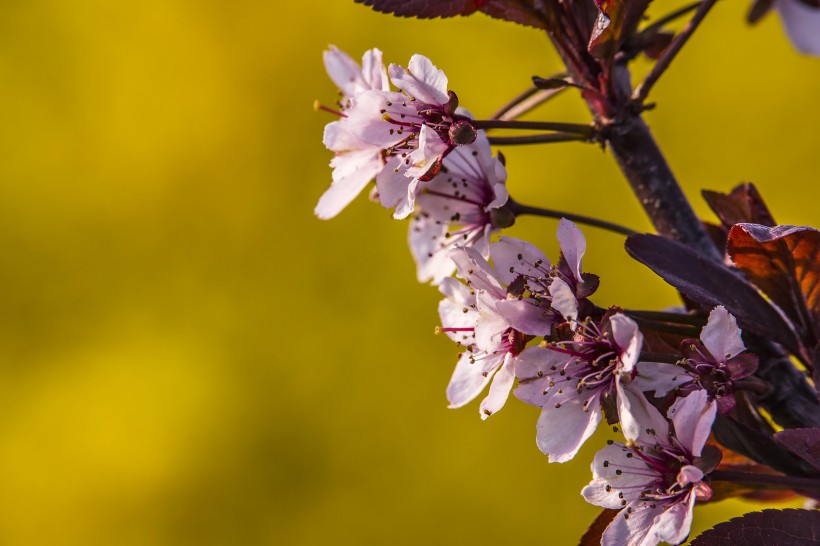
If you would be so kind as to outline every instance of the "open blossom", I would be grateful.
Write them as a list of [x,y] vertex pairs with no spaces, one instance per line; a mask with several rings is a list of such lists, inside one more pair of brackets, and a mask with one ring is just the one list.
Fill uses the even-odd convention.
[[483,419],[501,409],[505,403],[515,378],[513,371],[514,360],[532,336],[528,336],[512,328],[505,328],[501,336],[488,341],[483,339],[480,345],[476,337],[476,327],[479,321],[479,314],[475,293],[470,288],[451,277],[443,280],[439,287],[445,298],[439,304],[439,313],[443,325],[441,329],[464,350],[460,356],[446,392],[450,408],[456,408],[464,406],[476,397],[492,382],[488,396],[480,404],[480,413]]
[[448,254],[456,245],[475,248],[484,259],[489,257],[490,235],[511,224],[512,218],[511,213],[504,214],[499,209],[507,202],[508,196],[505,184],[506,171],[500,160],[492,156],[488,138],[481,132],[474,143],[456,148],[444,161],[442,169],[425,187],[416,199],[416,212],[409,231],[409,245],[417,266],[418,281],[438,284],[455,270],[455,265]]
[[578,325],[573,340],[554,344],[550,347],[531,347],[524,351],[517,360],[515,371],[520,382],[515,394],[520,400],[543,408],[537,424],[537,443],[542,452],[548,455],[550,462],[564,462],[572,459],[586,440],[592,435],[604,414],[604,407],[611,413],[616,409],[625,435],[631,439],[637,438],[640,431],[640,421],[645,412],[646,402],[642,394],[628,384],[640,354],[643,338],[635,322],[624,314],[616,314],[604,319],[602,325],[587,321]]
[[[503,236],[499,241],[490,245],[489,254],[492,265],[473,247],[459,246],[448,252],[466,286],[451,278],[444,278],[439,288],[445,296],[439,307],[442,324],[441,330],[466,349],[461,355],[447,390],[450,407],[460,407],[471,401],[492,381],[489,393],[480,406],[481,417],[485,418],[502,408],[515,380],[515,364],[526,344],[535,337],[549,334],[555,324],[563,321],[564,317],[551,307],[552,297],[550,291],[553,283],[560,282],[560,276],[543,253],[529,242]],[[567,235],[578,227],[563,219],[558,231],[563,254],[569,256],[580,272],[580,260],[584,250],[578,243],[577,237]]]
[[593,480],[583,489],[582,494],[590,504],[621,511],[603,532],[602,546],[654,546],[662,542],[681,544],[689,534],[695,500],[708,500],[713,492],[703,478],[713,465],[700,458],[716,414],[715,404],[709,402],[706,391],[697,391],[684,398],[679,398],[669,410],[673,431],[669,429],[669,424],[654,407],[650,406],[642,424],[641,433],[634,444],[612,443],[597,453],[592,464]]
[[703,388],[717,403],[718,410],[722,413],[729,413],[735,408],[734,384],[737,380],[750,376],[757,368],[757,356],[744,352],[746,348],[741,337],[741,331],[732,315],[722,306],[717,306],[710,314],[707,324],[703,329],[699,340],[686,339],[682,344],[684,357],[679,366],[663,363],[639,363],[637,384],[645,391],[654,390],[656,396],[660,397],[675,389],[682,394]]
[[554,313],[550,310],[548,301],[540,292],[523,297],[527,286],[521,282],[524,278],[541,279],[542,284],[548,281],[549,263],[545,256],[531,244],[515,239],[502,237],[500,241],[491,245],[489,251],[494,267],[472,247],[458,247],[448,253],[467,285],[450,278],[444,280],[439,288],[447,298],[441,302],[439,309],[444,331],[467,350],[461,355],[447,390],[450,407],[460,407],[475,398],[492,379],[490,391],[480,407],[480,415],[485,419],[503,407],[515,379],[514,362],[529,340],[549,333],[554,322]]
[[[447,77],[422,55],[413,55],[407,68],[392,64],[388,69],[390,80],[400,91],[390,91],[380,73],[380,55],[366,56],[363,70],[331,49],[329,73],[345,95],[341,119],[326,126],[324,145],[336,154],[331,164],[334,169],[334,183],[317,206],[316,213],[322,218],[330,218],[346,206],[372,179],[376,178],[379,200],[386,207],[395,208],[394,217],[403,218],[412,213],[419,183],[430,180],[440,169],[443,158],[458,146],[473,143],[478,133],[470,122],[471,116],[459,107],[455,94],[447,90]],[[335,186],[342,187],[328,196]]]
[[389,91],[389,84],[386,70],[382,62],[382,52],[375,48],[365,52],[361,67],[346,54],[332,45],[324,54],[325,67],[330,77],[340,90],[341,98],[338,103],[342,119],[328,124],[325,128],[323,140],[325,146],[337,153],[329,164],[333,169],[331,186],[322,196],[314,211],[319,218],[326,219],[332,218],[351,202],[384,167],[384,162],[380,155],[380,149],[363,141],[348,124],[343,123],[346,113],[358,96],[368,91]]

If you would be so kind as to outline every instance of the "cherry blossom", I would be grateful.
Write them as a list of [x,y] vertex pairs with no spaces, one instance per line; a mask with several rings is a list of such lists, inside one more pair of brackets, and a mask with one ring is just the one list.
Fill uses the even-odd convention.
[[741,331],[732,315],[722,306],[718,306],[710,313],[707,325],[703,328],[699,340],[686,339],[682,344],[684,356],[679,366],[665,363],[639,363],[637,383],[644,391],[655,390],[655,396],[662,397],[675,388],[679,392],[685,393],[704,388],[717,403],[720,413],[729,413],[735,408],[734,386],[735,382],[752,374],[757,368],[757,356],[745,352],[746,348],[741,337]]
[[331,45],[330,49],[324,52],[325,67],[331,79],[340,89],[341,99],[338,103],[340,120],[329,123],[325,128],[323,142],[326,147],[336,153],[330,164],[333,169],[331,186],[321,197],[314,211],[320,219],[329,219],[335,216],[353,200],[385,166],[380,147],[369,144],[360,138],[349,124],[344,122],[348,112],[357,97],[369,91],[389,92],[387,73],[383,64],[381,51],[375,48],[365,52],[361,68],[350,56]]
[[528,336],[512,328],[506,327],[498,337],[489,342],[479,343],[476,336],[476,328],[480,319],[475,292],[465,285],[450,277],[444,279],[439,288],[446,298],[439,303],[439,313],[443,326],[439,329],[464,349],[460,356],[446,392],[450,408],[462,407],[474,399],[492,382],[488,396],[483,400],[479,409],[483,420],[502,408],[506,401],[515,378],[513,371],[514,360],[532,336]]
[[643,338],[635,322],[624,314],[615,314],[604,319],[600,325],[587,320],[579,325],[571,341],[555,343],[546,347],[532,347],[525,350],[517,360],[515,371],[520,383],[514,394],[521,400],[542,408],[537,427],[537,443],[542,452],[548,455],[550,462],[566,462],[574,457],[582,445],[593,433],[603,417],[605,407],[611,422],[616,420],[614,413],[616,409],[626,436],[633,439],[638,437],[640,427],[639,423],[646,403],[641,393],[627,385],[639,357]]
[[395,208],[394,218],[403,218],[412,213],[420,182],[431,180],[440,169],[444,158],[458,146],[472,143],[479,133],[470,122],[472,118],[466,110],[459,108],[456,95],[447,89],[448,79],[428,58],[417,54],[412,56],[407,68],[391,63],[387,72],[392,83],[400,90],[391,92],[381,61],[381,53],[374,49],[364,55],[363,68],[333,47],[325,56],[327,71],[343,93],[339,120],[326,126],[324,145],[336,154],[330,165],[334,168],[333,184],[320,201],[315,213],[321,218],[330,218],[339,212],[375,177],[377,186],[376,198],[387,208]]
[[708,394],[704,391],[697,391],[684,398],[678,399],[668,411],[673,429],[654,407],[648,405],[639,436],[634,444],[612,443],[597,453],[592,463],[593,481],[582,490],[582,495],[591,504],[620,511],[603,533],[601,546],[653,546],[662,542],[680,545],[687,537],[690,531],[695,501],[711,499],[712,491],[703,478],[717,463],[701,456],[716,414],[716,405],[708,401]]
[[457,245],[473,247],[485,258],[489,257],[490,236],[501,228],[509,226],[513,219],[511,213],[499,209],[507,200],[508,196],[505,184],[506,171],[501,161],[493,156],[486,136],[481,132],[475,142],[455,149],[444,161],[442,169],[425,187],[416,200],[416,212],[409,231],[409,245],[417,266],[417,275],[420,282],[430,281],[437,285],[454,271],[455,265],[447,254]]

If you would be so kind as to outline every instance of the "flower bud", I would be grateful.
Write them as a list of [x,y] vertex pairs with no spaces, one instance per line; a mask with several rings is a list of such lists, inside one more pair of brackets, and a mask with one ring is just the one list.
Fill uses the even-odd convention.
[[509,207],[505,205],[499,208],[490,211],[490,219],[493,226],[500,229],[511,227],[515,222],[515,215]]
[[477,132],[470,122],[465,120],[459,120],[452,124],[449,129],[449,138],[451,143],[457,145],[465,145],[473,143],[477,137]]

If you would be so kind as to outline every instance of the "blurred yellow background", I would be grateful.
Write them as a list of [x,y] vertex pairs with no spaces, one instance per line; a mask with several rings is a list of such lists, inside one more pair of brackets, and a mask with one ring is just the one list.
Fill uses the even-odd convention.
[[[574,544],[596,511],[579,497],[599,436],[570,464],[549,466],[534,444],[537,410],[514,400],[487,422],[480,422],[476,405],[449,411],[443,394],[457,351],[444,336],[435,337],[437,291],[417,283],[406,243],[406,225],[362,197],[332,222],[315,220],[311,209],[331,180],[321,129],[332,117],[310,110],[315,98],[332,104],[336,91],[322,69],[321,51],[333,43],[358,58],[365,49],[378,45],[388,62],[406,63],[413,52],[425,53],[446,72],[463,105],[483,117],[528,85],[530,75],[555,73],[560,63],[541,33],[481,16],[422,22],[383,16],[346,0],[315,2],[148,0],[142,2],[6,0],[0,7],[0,541],[4,545],[263,545]],[[647,119],[700,213],[699,187],[724,190],[745,179],[757,183],[781,223],[818,223],[817,205],[820,63],[793,52],[773,15],[753,30],[742,22],[747,2],[722,2],[652,95],[658,106]],[[519,201],[603,217],[640,229],[650,228],[609,156],[593,146],[567,144],[507,149],[510,191]],[[597,303],[656,309],[677,303],[673,292],[623,254],[620,236],[589,229],[586,269],[603,276]],[[525,217],[511,231],[556,256],[555,221]],[[589,119],[576,94],[568,93],[533,117],[583,122]],[[697,509],[694,532],[748,508],[739,502]],[[681,2],[655,2],[656,14]]]

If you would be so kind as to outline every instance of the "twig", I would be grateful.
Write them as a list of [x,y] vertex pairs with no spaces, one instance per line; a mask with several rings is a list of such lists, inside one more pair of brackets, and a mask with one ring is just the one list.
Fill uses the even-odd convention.
[[820,492],[820,480],[809,478],[777,475],[731,471],[719,470],[715,470],[710,475],[711,481],[720,481],[735,482],[756,485],[768,485],[800,491]]
[[541,130],[556,131],[576,134],[591,138],[596,135],[596,130],[592,126],[580,124],[553,122],[529,121],[495,120],[471,120],[471,124],[478,129],[522,129]]
[[527,214],[558,219],[565,218],[571,221],[604,229],[628,236],[638,232],[628,228],[614,223],[585,216],[559,211],[537,207],[527,206],[514,201],[510,197],[508,204],[511,211],[517,216],[523,214]]
[[548,134],[529,135],[514,137],[489,137],[490,143],[494,145],[514,145],[563,142],[580,141],[592,142],[592,140],[584,136],[575,134],[563,133],[552,133]]
[[668,67],[669,65],[691,36],[708,13],[718,0],[702,0],[697,10],[690,21],[676,36],[644,79],[642,83],[638,85],[631,98],[638,103],[642,103],[648,95],[652,87]]

